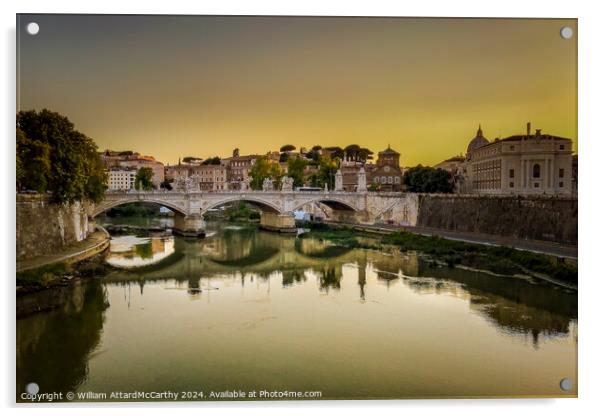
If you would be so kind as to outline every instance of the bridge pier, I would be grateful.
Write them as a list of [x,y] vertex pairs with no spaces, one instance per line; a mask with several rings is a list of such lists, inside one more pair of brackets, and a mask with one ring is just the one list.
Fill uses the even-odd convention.
[[174,217],[174,222],[173,233],[179,235],[190,237],[205,237],[205,222],[201,214],[184,215],[176,213]]
[[270,212],[262,211],[261,215],[260,224],[260,228],[270,231],[285,233],[296,233],[296,228],[294,215],[291,213],[286,213],[282,214]]

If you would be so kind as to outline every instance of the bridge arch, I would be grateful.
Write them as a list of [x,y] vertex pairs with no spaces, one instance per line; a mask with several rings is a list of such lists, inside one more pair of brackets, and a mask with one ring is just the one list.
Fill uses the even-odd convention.
[[202,208],[202,214],[210,210],[230,203],[237,202],[246,202],[257,207],[263,211],[271,212],[280,214],[282,211],[280,207],[276,204],[270,201],[261,198],[244,195],[244,196],[241,195],[211,202],[210,204]]
[[167,201],[157,198],[156,199],[152,198],[138,199],[140,198],[123,198],[125,199],[105,200],[101,205],[95,206],[92,214],[92,218],[113,208],[122,205],[141,202],[154,204],[165,207],[177,213],[186,216],[188,214],[185,209],[169,201]]
[[298,210],[303,206],[307,204],[314,203],[318,202],[325,205],[334,210],[353,211],[358,213],[359,209],[349,202],[343,199],[338,198],[324,195],[325,196],[319,196],[315,198],[303,201],[297,203],[293,210]]

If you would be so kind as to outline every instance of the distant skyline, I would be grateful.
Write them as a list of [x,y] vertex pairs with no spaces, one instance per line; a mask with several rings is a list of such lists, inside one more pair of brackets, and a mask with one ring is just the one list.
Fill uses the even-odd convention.
[[[480,123],[488,140],[526,132],[526,122],[545,133],[570,138],[577,154],[577,23],[575,19],[479,19],[180,16],[50,15],[19,15],[17,110],[50,108],[68,117],[78,130],[93,138],[100,149],[133,150],[171,164],[186,156],[229,156],[236,147],[242,154],[263,153],[289,143],[297,147],[361,145],[377,153],[389,145],[401,153],[401,165],[431,165],[464,152]],[[24,30],[29,21],[40,23],[40,34],[31,37]],[[558,35],[562,26],[570,26],[576,35],[565,41]]]

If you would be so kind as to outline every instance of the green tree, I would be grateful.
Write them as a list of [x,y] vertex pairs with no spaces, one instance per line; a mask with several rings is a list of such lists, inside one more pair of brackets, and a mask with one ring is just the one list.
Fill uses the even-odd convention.
[[337,170],[339,166],[339,158],[332,158],[328,156],[323,156],[320,158],[318,171],[315,179],[313,182],[312,186],[316,186],[323,187],[327,184],[329,189],[334,189],[335,175]]
[[152,168],[148,167],[142,167],[137,171],[135,179],[135,190],[144,190],[146,191],[154,189],[153,188],[152,178],[154,174]]
[[301,157],[297,157],[295,158],[289,158],[287,165],[287,171],[288,171],[287,175],[293,179],[294,187],[299,187],[304,185],[304,176],[305,168],[308,164],[307,160]]
[[17,127],[16,136],[16,178],[18,190],[34,190],[40,193],[46,192],[48,184],[47,178],[50,173],[50,148],[47,144],[37,140],[31,140],[26,137],[22,130]]
[[287,145],[284,145],[280,148],[280,152],[291,152],[295,150],[296,150],[296,148],[295,146],[290,144],[285,144]]
[[438,169],[430,167],[424,167],[418,164],[418,166],[410,168],[404,175],[403,179],[408,191],[412,192],[427,193],[450,193],[454,190],[452,179],[452,175],[448,172],[442,169]]
[[221,160],[219,156],[215,156],[204,160],[202,163],[202,165],[219,165],[221,164]]
[[328,147],[324,149],[330,153],[330,158],[332,159],[336,159],[336,158],[340,159],[344,156],[344,152],[343,149],[337,146],[331,146],[333,147]]
[[273,180],[274,188],[275,189],[280,189],[281,187],[282,179],[284,175],[284,171],[280,165],[280,164],[275,162],[271,162],[269,172],[269,177]]
[[251,178],[250,185],[251,189],[256,190],[262,190],[263,181],[270,176],[270,170],[271,164],[269,159],[265,156],[260,156],[255,162],[248,173]]
[[187,164],[196,164],[201,162],[202,160],[203,159],[198,157],[192,156],[187,156],[183,158],[182,161],[183,162]]
[[344,153],[348,160],[352,160],[357,161],[358,159],[359,154],[360,150],[361,149],[359,145],[355,144],[347,145],[344,149]]
[[51,191],[55,202],[69,202],[86,199],[98,202],[104,197],[107,177],[96,144],[88,137],[74,129],[74,125],[65,117],[57,113],[45,109],[39,112],[34,110],[22,111],[17,114],[17,143],[18,175],[19,186],[26,189],[32,189],[40,191]]
[[249,172],[251,178],[250,187],[254,190],[261,190],[263,186],[263,181],[267,178],[271,178],[274,182],[275,189],[279,187],[283,175],[283,171],[279,164],[279,163],[273,161],[266,156],[261,156],[255,162]]

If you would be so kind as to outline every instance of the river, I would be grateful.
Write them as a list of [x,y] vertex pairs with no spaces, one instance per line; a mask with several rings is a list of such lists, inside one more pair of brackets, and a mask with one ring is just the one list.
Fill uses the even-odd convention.
[[[29,382],[38,383],[41,392],[102,393],[144,391],[202,392],[205,400],[212,391],[319,391],[322,399],[576,396],[577,371],[577,293],[551,284],[432,265],[414,251],[395,256],[373,251],[338,247],[322,241],[260,231],[250,225],[208,223],[208,237],[200,240],[161,235],[114,235],[106,261],[115,268],[105,277],[75,283],[64,306],[17,320],[17,393]],[[572,390],[559,390],[559,381],[566,376],[574,381]]]

